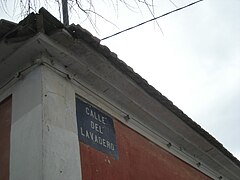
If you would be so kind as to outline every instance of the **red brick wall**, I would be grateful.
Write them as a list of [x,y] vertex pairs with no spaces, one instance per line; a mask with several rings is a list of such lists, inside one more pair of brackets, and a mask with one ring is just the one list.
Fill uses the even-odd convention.
[[81,162],[82,170],[83,180],[194,180],[209,180],[210,178],[205,175],[179,159],[169,153],[158,146],[150,142],[150,141],[118,121],[114,121],[114,123],[116,134],[116,138],[119,154],[119,159],[115,161],[112,157],[98,151],[84,144],[80,143]]
[[0,180],[8,180],[9,178],[9,168],[10,150],[10,139],[11,121],[12,102],[12,100],[11,96],[0,102]]

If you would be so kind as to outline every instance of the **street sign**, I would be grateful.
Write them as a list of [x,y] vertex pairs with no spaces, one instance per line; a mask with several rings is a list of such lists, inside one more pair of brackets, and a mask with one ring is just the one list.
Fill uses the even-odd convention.
[[78,98],[76,98],[76,110],[77,114],[78,134],[79,140],[85,144],[86,144],[97,150],[110,155],[114,157],[116,159],[118,159],[118,151],[116,142],[114,126],[112,118],[105,113],[101,111],[89,104],[85,102],[84,102]]

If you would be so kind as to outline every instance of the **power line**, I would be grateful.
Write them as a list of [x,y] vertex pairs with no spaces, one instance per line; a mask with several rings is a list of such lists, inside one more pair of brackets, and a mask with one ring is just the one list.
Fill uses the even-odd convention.
[[117,35],[130,30],[145,24],[147,23],[155,20],[168,15],[178,11],[184,9],[200,2],[204,0],[199,0],[197,1],[196,1],[187,5],[171,11],[159,16],[143,22],[134,26],[131,27],[123,30],[111,35],[101,39],[102,40],[100,41],[105,40],[109,38]]
[[0,85],[0,90],[1,90],[10,84],[13,80],[18,79],[22,76],[23,73],[32,67],[36,65],[36,63],[34,63],[25,68],[19,71],[6,82],[1,86]]

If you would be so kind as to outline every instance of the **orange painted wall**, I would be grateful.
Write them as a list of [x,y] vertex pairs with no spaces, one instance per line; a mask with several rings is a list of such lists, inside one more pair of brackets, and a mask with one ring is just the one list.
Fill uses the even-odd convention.
[[9,178],[9,168],[10,150],[10,139],[11,121],[12,103],[12,99],[13,98],[9,97],[1,102],[0,103],[0,180],[8,180]]
[[114,121],[114,123],[116,134],[116,138],[119,154],[119,159],[115,160],[110,156],[107,155],[92,148],[87,145],[80,143],[81,163],[83,180],[194,180],[207,180],[212,179],[205,175],[189,165],[169,153],[134,131],[118,121]]

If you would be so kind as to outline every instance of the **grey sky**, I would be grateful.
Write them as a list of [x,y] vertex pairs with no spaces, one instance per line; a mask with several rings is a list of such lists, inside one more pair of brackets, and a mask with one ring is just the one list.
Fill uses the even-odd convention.
[[[222,143],[231,152],[240,160],[240,61],[240,0],[206,0],[193,6],[160,19],[158,21],[163,31],[163,35],[155,23],[150,23],[119,35],[104,41],[101,43],[106,45],[138,73],[195,121]],[[146,7],[142,6],[140,11],[136,9],[135,13],[128,10],[123,5],[119,4],[118,11],[111,6],[113,6],[110,2],[100,3],[96,0],[96,10],[102,12],[102,15],[106,17],[117,25],[119,29],[99,19],[97,20],[97,24],[99,31],[97,35],[86,20],[81,26],[100,38],[110,35],[118,31],[152,18]],[[176,8],[167,0],[155,0],[155,14],[160,15]],[[175,4],[180,7],[194,1],[190,0],[174,0]],[[75,16],[71,16],[70,23],[74,22],[77,25],[80,21]],[[1,17],[13,20],[6,16],[0,11]],[[58,18],[58,11],[50,10]]]

